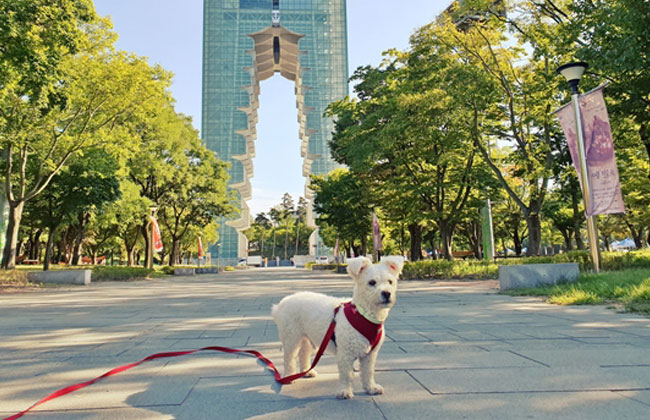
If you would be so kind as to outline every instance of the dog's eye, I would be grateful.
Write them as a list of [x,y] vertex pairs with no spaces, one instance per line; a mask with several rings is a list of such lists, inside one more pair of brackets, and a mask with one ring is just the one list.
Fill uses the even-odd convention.
[[393,280],[390,280],[388,281],[390,285],[393,285]]
[[367,283],[371,286],[375,286],[376,285],[376,281],[375,280],[371,280]]

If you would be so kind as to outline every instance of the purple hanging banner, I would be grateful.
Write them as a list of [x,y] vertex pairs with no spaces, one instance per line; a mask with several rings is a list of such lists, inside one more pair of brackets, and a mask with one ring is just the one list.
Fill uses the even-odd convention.
[[[585,145],[586,163],[590,181],[591,193],[591,209],[584,209],[587,217],[594,215],[623,213],[625,212],[610,126],[607,111],[602,92],[604,86],[600,86],[587,94],[580,96],[579,101]],[[579,168],[578,149],[575,119],[575,113],[570,103],[555,112],[566,137],[573,163],[582,186],[582,181]]]

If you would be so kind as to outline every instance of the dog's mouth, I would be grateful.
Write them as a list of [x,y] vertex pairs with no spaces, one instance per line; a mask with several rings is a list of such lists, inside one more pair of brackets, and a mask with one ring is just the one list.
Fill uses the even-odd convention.
[[383,298],[381,302],[379,303],[385,306],[390,306],[394,303],[393,302],[391,298]]

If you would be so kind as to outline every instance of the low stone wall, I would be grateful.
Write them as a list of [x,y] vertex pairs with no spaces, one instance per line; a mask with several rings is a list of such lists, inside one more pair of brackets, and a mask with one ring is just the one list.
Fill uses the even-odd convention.
[[91,281],[91,270],[58,270],[54,271],[33,271],[27,273],[28,280],[32,282],[66,284],[70,284],[89,285]]
[[193,268],[175,268],[174,271],[174,275],[177,276],[190,276],[195,275],[195,269]]
[[218,274],[220,270],[216,267],[205,267],[193,268],[182,267],[178,268],[174,268],[174,276],[192,276],[196,274]]
[[217,274],[219,271],[217,267],[208,267],[206,268],[196,268],[195,271],[196,274]]
[[312,265],[312,269],[313,271],[322,270],[332,270],[337,268],[336,265],[332,264],[315,264],[317,265]]
[[499,266],[499,276],[500,290],[505,290],[519,288],[527,288],[536,287],[540,285],[555,284],[559,282],[572,282],[577,280],[579,276],[579,267],[577,263],[563,263],[559,264],[527,264],[521,265]]

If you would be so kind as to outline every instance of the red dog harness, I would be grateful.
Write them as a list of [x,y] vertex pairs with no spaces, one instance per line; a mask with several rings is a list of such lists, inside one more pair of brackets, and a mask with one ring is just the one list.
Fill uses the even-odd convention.
[[344,303],[344,313],[347,319],[354,328],[368,340],[371,346],[371,352],[376,347],[382,338],[383,330],[383,324],[377,324],[370,321],[364,317],[357,309],[353,302]]
[[[217,346],[206,347],[195,350],[160,353],[149,356],[137,362],[115,368],[94,379],[66,387],[54,392],[26,409],[14,415],[5,418],[4,420],[14,420],[19,418],[36,407],[46,402],[86,387],[106,378],[130,369],[148,361],[164,358],[184,356],[203,351],[216,351],[228,353],[240,353],[252,355],[264,363],[272,372],[276,381],[280,384],[286,384],[302,377],[315,367],[325,350],[330,340],[334,340],[334,330],[336,322],[333,318],[331,323],[312,363],[311,367],[306,371],[288,376],[282,377],[272,362],[260,353],[254,350],[243,350]],[[367,339],[371,345],[371,351],[376,347],[382,336],[382,324],[375,324],[363,317],[352,302],[348,302],[343,305],[345,316],[352,326]],[[341,306],[334,309],[334,318],[338,312]]]

